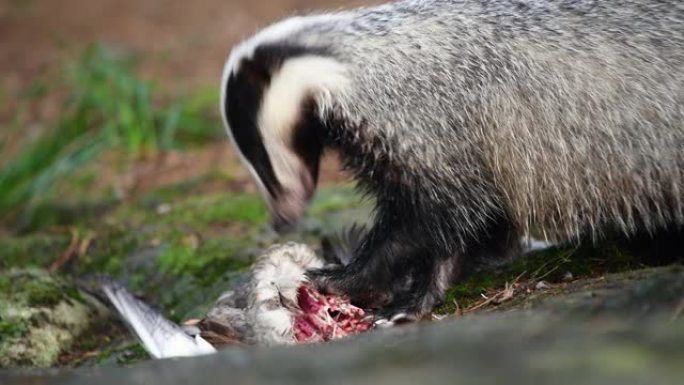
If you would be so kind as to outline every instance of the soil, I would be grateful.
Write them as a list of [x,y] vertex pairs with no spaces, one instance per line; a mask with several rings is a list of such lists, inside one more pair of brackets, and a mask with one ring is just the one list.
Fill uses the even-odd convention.
[[257,0],[247,1],[225,0],[195,0],[191,2],[180,0],[139,1],[135,0],[63,0],[59,1],[41,0],[0,0],[0,71],[6,92],[16,92],[41,73],[50,69],[62,52],[78,52],[90,42],[104,42],[113,46],[143,54],[147,59],[143,71],[148,76],[182,85],[213,85],[218,81],[225,59],[233,45],[265,25],[285,16],[310,10],[333,9],[370,4],[374,1],[350,0]]
[[[0,101],[6,101],[5,105],[0,107],[0,128],[8,123],[16,113],[13,101],[37,80],[57,71],[60,63],[77,56],[91,43],[98,42],[139,56],[142,60],[138,68],[142,77],[160,82],[166,91],[177,92],[204,87],[217,87],[225,59],[233,45],[269,23],[289,15],[314,10],[367,5],[380,1],[342,0],[256,0],[247,2],[231,0],[198,0],[191,2],[176,0],[139,1],[135,0],[66,0],[60,1],[34,0],[0,0]],[[254,185],[227,140],[191,152],[165,154],[142,160],[127,175],[101,179],[106,184],[116,180],[124,194],[143,193],[157,187],[176,183],[186,180],[193,175],[203,175],[221,165],[221,170],[228,170],[236,176],[229,186],[213,185],[206,187],[215,191],[254,192]],[[347,179],[340,171],[335,155],[324,158],[321,170],[320,183],[337,182]],[[59,114],[58,103],[42,103],[41,110],[35,113],[30,124],[24,132],[33,132],[45,121],[49,121]],[[16,151],[11,144],[2,149],[6,156]]]

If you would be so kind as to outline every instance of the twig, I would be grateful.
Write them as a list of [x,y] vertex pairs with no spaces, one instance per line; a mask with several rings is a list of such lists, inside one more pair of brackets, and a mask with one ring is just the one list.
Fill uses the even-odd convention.
[[462,314],[466,314],[472,312],[481,308],[487,305],[495,300],[499,297],[502,292],[498,293],[486,300],[472,306],[466,309],[462,312]]
[[80,245],[78,251],[78,256],[82,258],[83,257],[87,254],[89,248],[92,242],[96,237],[96,233],[94,232],[90,232],[80,243]]
[[453,299],[453,304],[455,305],[455,309],[454,314],[459,315],[461,315],[461,309],[459,304],[456,299]]
[[684,311],[684,298],[682,298],[676,308],[673,314],[670,319],[670,322],[675,322],[681,315]]
[[71,238],[70,242],[67,248],[61,255],[61,256],[50,265],[49,270],[52,274],[58,270],[63,266],[75,255],[78,250],[79,244],[79,235],[78,230],[74,227],[70,228]]
[[[547,262],[546,262],[533,273],[531,278],[535,280],[540,281],[558,269],[564,263],[568,261],[573,254],[577,251],[577,247],[564,253],[558,257]],[[557,263],[555,262],[559,263],[552,268],[544,273],[543,275],[539,276],[538,275],[546,266],[552,263]]]
[[511,284],[507,283],[506,282],[505,287],[503,290],[488,298],[483,295],[483,297],[487,299],[468,308],[464,310],[460,313],[461,315],[469,313],[479,309],[493,302],[497,303],[501,303],[510,299],[514,296],[515,288],[522,277],[526,272],[524,271],[519,275],[517,276]]

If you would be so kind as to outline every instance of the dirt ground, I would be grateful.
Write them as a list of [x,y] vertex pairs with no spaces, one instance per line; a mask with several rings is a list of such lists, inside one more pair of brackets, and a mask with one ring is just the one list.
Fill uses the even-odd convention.
[[96,41],[140,53],[147,59],[143,68],[144,73],[155,78],[187,85],[212,85],[219,79],[225,58],[234,44],[268,23],[288,15],[311,10],[358,6],[374,2],[359,0],[255,0],[247,1],[225,0],[59,0],[0,0],[0,71],[5,92],[10,94],[20,89],[42,72],[48,70],[66,46],[69,52],[76,52],[89,43]]
[[[334,9],[372,4],[381,1],[357,0],[195,0],[191,2],[180,0],[0,0],[0,100],[4,100],[5,106],[0,109],[0,128],[14,117],[13,100],[39,79],[56,71],[62,63],[76,57],[91,43],[98,42],[123,51],[133,53],[143,59],[139,67],[140,74],[146,78],[161,82],[165,90],[182,93],[200,87],[217,87],[224,61],[233,45],[269,23],[289,15],[315,10]],[[231,190],[254,191],[248,175],[237,167],[237,159],[227,140],[190,153],[177,153],[146,161],[133,168],[131,173],[123,177],[124,190],[144,191],[151,187],[182,181],[194,174],[201,174],[213,165],[220,164],[237,173],[238,186],[231,186]],[[344,179],[334,158],[329,157],[322,163],[321,182],[334,182]],[[52,120],[59,112],[50,108],[50,103],[44,103],[43,109],[49,110],[33,116],[30,126],[41,126],[43,120]],[[13,152],[10,146],[5,151]]]

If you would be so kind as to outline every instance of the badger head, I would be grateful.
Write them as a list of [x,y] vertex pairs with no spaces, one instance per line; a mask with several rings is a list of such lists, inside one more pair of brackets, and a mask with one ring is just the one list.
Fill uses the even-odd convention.
[[319,162],[323,149],[324,116],[330,109],[336,94],[344,92],[348,85],[345,66],[322,48],[292,43],[287,37],[304,23],[296,17],[265,30],[233,50],[225,66],[222,82],[221,108],[226,129],[243,162],[251,172],[272,213],[273,227],[280,231],[290,227],[301,217],[314,192],[318,176]]

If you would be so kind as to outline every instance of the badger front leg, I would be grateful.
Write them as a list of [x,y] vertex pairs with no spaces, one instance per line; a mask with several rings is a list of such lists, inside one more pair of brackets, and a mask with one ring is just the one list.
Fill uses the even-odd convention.
[[347,266],[309,272],[309,275],[320,290],[324,292],[348,296],[355,305],[366,308],[379,309],[379,315],[388,318],[401,314],[410,319],[415,319],[432,310],[435,305],[442,301],[445,292],[457,271],[458,258],[442,253],[437,253],[437,248],[429,246],[424,230],[410,221],[398,223],[380,219],[374,226],[354,252],[354,257]]
[[[428,224],[404,219],[400,222],[380,219],[354,252],[354,258],[347,266],[309,272],[310,277],[321,291],[348,296],[354,304],[366,308],[376,309],[378,317],[390,319],[400,315],[409,320],[416,320],[430,311],[444,300],[445,293],[451,284],[483,266],[508,262],[521,253],[520,234],[504,217],[490,214],[490,222],[482,228],[481,233],[465,241],[465,246],[456,242],[457,235],[452,239],[434,239],[435,231],[444,224]],[[448,246],[450,240],[454,245]]]

